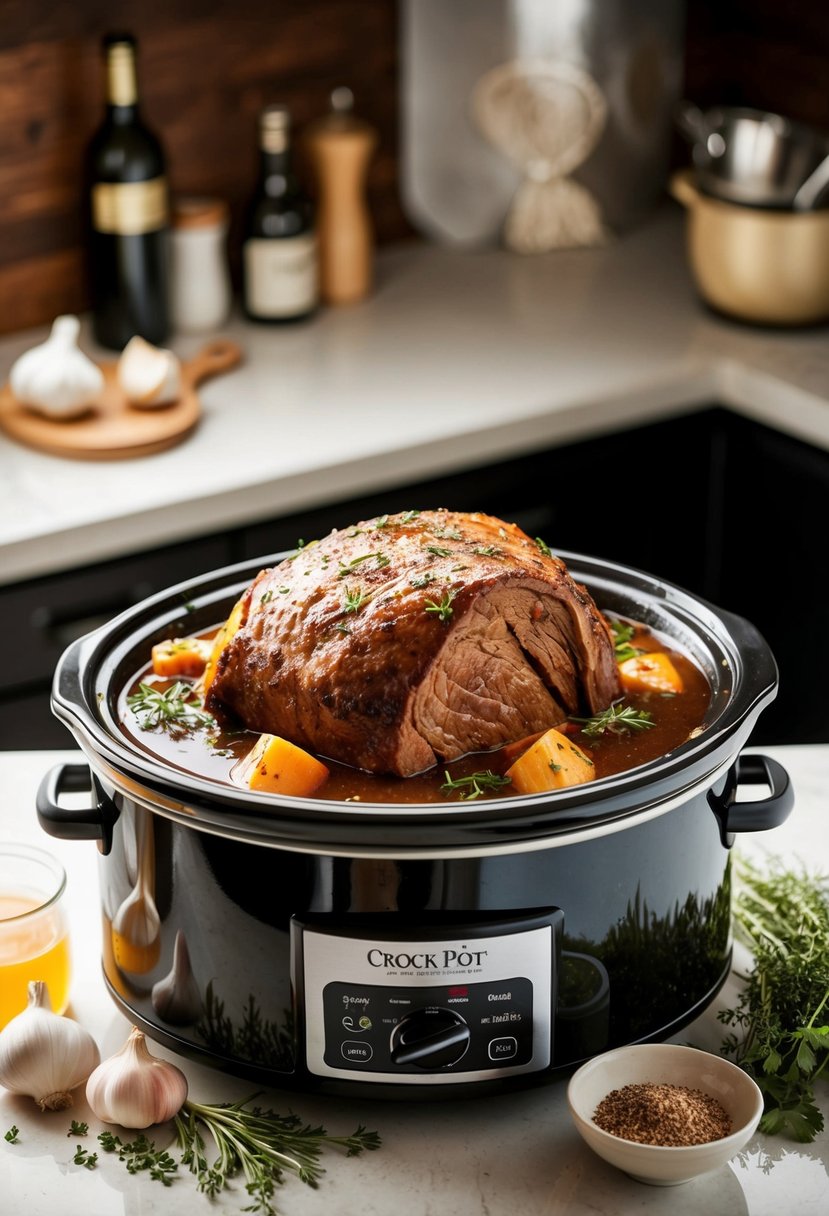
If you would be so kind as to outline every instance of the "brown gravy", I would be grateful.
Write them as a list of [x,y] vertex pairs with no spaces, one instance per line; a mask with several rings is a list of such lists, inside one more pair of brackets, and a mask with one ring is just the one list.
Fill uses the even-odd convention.
[[[640,732],[606,733],[598,738],[590,738],[574,722],[567,725],[567,732],[594,763],[596,779],[614,775],[663,756],[680,746],[704,721],[711,695],[707,678],[689,658],[644,626],[636,624],[632,645],[644,651],[659,650],[668,653],[683,681],[684,691],[676,696],[650,692],[625,695],[624,703],[652,715],[653,727]],[[249,752],[259,735],[226,723],[171,731],[158,728],[142,729],[137,715],[127,704],[127,697],[136,692],[141,681],[163,689],[176,682],[155,676],[147,663],[120,693],[118,709],[122,731],[134,744],[165,763],[199,776],[236,786],[231,770]],[[473,754],[408,778],[371,774],[320,756],[330,770],[330,776],[314,797],[334,801],[358,801],[368,803],[442,803],[459,801],[460,793],[441,790],[447,771],[453,780],[485,769],[501,776],[515,759],[502,750]],[[509,784],[495,791],[495,797],[511,796]],[[211,639],[216,630],[200,635]]]

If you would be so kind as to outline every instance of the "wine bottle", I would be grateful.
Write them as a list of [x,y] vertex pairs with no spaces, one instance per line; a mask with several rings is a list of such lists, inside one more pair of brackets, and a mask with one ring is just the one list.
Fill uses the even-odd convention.
[[260,175],[257,189],[248,209],[243,237],[243,304],[246,315],[254,321],[281,322],[298,320],[310,316],[318,302],[317,253],[312,202],[302,188],[292,168],[290,138],[290,114],[284,106],[269,106],[261,114],[259,127]]
[[88,169],[91,212],[90,263],[94,337],[100,344],[119,351],[135,334],[156,345],[164,342],[169,335],[169,203],[163,151],[158,139],[142,122],[138,107],[135,39],[118,33],[104,38],[107,86],[107,106],[104,120],[89,144]]

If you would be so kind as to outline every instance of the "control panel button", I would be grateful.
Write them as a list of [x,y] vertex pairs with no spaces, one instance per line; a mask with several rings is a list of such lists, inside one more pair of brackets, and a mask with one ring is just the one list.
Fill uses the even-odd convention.
[[516,1038],[508,1036],[493,1039],[489,1042],[488,1049],[488,1055],[491,1060],[496,1061],[513,1058],[517,1055],[518,1045]]
[[373,1048],[369,1043],[365,1042],[352,1041],[346,1040],[341,1045],[341,1053],[343,1058],[351,1062],[366,1062],[370,1061],[373,1055]]

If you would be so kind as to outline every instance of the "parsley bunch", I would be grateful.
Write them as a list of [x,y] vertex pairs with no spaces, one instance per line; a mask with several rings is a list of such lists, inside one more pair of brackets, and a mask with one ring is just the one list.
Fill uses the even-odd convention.
[[737,933],[753,952],[753,967],[735,1008],[719,1012],[719,1020],[733,1028],[720,1049],[748,1072],[764,1094],[765,1106],[759,1130],[769,1134],[783,1133],[800,1142],[809,1142],[823,1129],[824,1119],[814,1100],[814,1083],[821,1075],[829,1075],[829,879],[783,869],[776,861],[765,875],[748,860],[736,859],[737,885],[734,906]]

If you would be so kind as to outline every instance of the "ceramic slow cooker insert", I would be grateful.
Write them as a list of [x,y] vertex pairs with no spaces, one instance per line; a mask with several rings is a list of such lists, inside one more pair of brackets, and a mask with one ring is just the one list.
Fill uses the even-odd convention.
[[[639,620],[666,635],[704,670],[713,691],[703,731],[671,753],[622,774],[547,794],[426,805],[372,805],[263,795],[198,776],[146,752],[118,727],[117,695],[160,639],[217,625],[268,558],[220,571],[153,596],[68,648],[55,673],[52,707],[85,753],[85,764],[59,766],[44,777],[38,797],[40,823],[55,836],[98,839],[105,983],[118,1007],[151,1036],[177,1051],[266,1084],[380,1096],[448,1096],[542,1081],[611,1046],[668,1037],[706,1008],[728,975],[731,951],[730,849],[737,832],[769,829],[787,817],[793,800],[785,770],[768,757],[740,754],[758,716],[777,691],[777,672],[770,650],[751,624],[636,570],[571,554],[560,555],[603,610]],[[88,787],[89,806],[69,809],[64,792]],[[756,801],[737,800],[742,788],[758,782],[768,789]]]

